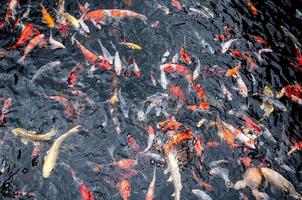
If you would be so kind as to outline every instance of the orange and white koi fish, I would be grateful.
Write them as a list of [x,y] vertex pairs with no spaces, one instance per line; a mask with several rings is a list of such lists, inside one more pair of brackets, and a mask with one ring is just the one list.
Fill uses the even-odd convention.
[[33,24],[26,24],[21,33],[17,42],[13,46],[8,48],[10,50],[15,49],[21,46],[32,37],[33,37],[40,34],[39,30],[35,28]]
[[141,154],[145,153],[150,150],[153,144],[153,143],[155,136],[155,132],[153,127],[151,126],[153,125],[149,125],[147,128],[148,139],[148,143],[147,147],[144,151],[140,152]]
[[164,121],[159,123],[160,128],[164,131],[167,132],[165,131],[177,130],[181,127],[181,123],[180,123],[173,119],[169,119],[171,120]]
[[53,28],[55,27],[55,24],[54,20],[50,15],[44,6],[41,4],[42,20],[42,22],[48,26],[48,27]]
[[181,57],[183,62],[187,64],[191,64],[192,62],[190,55],[189,55],[184,47],[181,47],[180,52]]
[[71,104],[66,96],[49,96],[49,99],[51,99],[59,102],[64,106],[65,110],[65,112],[68,118],[71,119],[75,116],[74,115],[75,109],[73,105]]
[[148,188],[148,190],[146,194],[145,200],[153,200],[154,198],[155,187],[156,175],[156,167],[154,168],[153,177]]
[[113,162],[109,164],[104,164],[107,165],[114,165],[114,166],[119,168],[120,169],[128,169],[133,167],[137,165],[137,160],[131,159],[125,159],[117,161],[115,159],[113,153],[114,155],[114,152],[115,146],[112,146],[108,148],[108,153],[113,161]]
[[196,68],[195,69],[193,73],[192,80],[195,81],[199,76],[201,71],[201,67],[200,60],[198,59]]
[[107,69],[105,70],[111,69],[112,65],[106,60],[101,56],[97,56],[91,52],[82,45],[72,36],[71,40],[73,44],[75,42],[78,47],[82,52],[84,56],[90,64],[94,64],[101,68],[102,69]]
[[140,68],[139,68],[137,63],[136,62],[134,58],[133,59],[133,67],[134,75],[135,73],[136,77],[139,77],[137,78],[141,77],[141,72]]
[[179,73],[186,77],[191,79],[190,72],[190,70],[186,67],[182,65],[177,64],[173,64],[167,63],[169,64],[164,64],[160,66],[160,69],[161,71],[173,73],[174,72]]
[[172,5],[179,10],[181,10],[182,6],[180,2],[177,0],[171,0]]
[[175,96],[180,102],[180,103],[184,103],[185,101],[185,96],[183,91],[179,86],[175,85],[174,85],[169,89],[171,90],[169,90],[171,94]]
[[11,98],[7,98],[7,100],[6,98],[3,104],[1,116],[1,122],[2,122],[1,126],[4,127],[6,123],[6,115],[8,111],[10,106],[11,106],[12,102],[12,99]]
[[15,20],[16,10],[16,9],[19,5],[20,7],[19,0],[10,0],[9,3],[6,13],[5,20],[5,22],[9,22],[9,20],[11,17],[14,21]]
[[119,53],[118,51],[115,52],[114,63],[114,68],[117,76],[120,76],[121,75],[122,67],[122,62],[120,58]]
[[232,77],[238,74],[239,70],[240,70],[242,65],[241,66],[241,62],[239,62],[236,66],[232,68],[227,70],[226,75],[228,77]]
[[193,139],[193,135],[191,130],[187,130],[176,134],[169,138],[169,139],[164,150],[165,154],[169,153],[174,147],[174,145],[176,145],[184,142],[188,140]]
[[131,189],[130,182],[126,179],[122,179],[124,180],[121,180],[119,184],[119,188],[120,194],[123,199],[124,200],[128,200],[129,196],[130,198],[131,193]]
[[222,81],[219,81],[219,82],[222,92],[225,96],[225,98],[226,96],[228,100],[231,101],[233,100],[233,96]]
[[202,87],[198,84],[192,83],[192,85],[194,89],[198,95],[199,97],[202,101],[206,101],[206,94]]
[[45,39],[44,34],[40,34],[40,35],[35,36],[28,44],[24,51],[23,55],[19,61],[18,61],[19,63],[23,62],[23,61],[26,57],[36,46],[45,47],[47,46],[47,43]]
[[215,125],[217,127],[218,131],[218,136],[222,139],[220,140],[225,140],[226,143],[232,147],[236,146],[235,145],[235,138],[233,133],[219,120],[215,120],[210,123],[210,125]]
[[251,0],[247,0],[248,5],[250,10],[253,14],[257,16],[258,15],[258,11],[256,7],[254,5]]

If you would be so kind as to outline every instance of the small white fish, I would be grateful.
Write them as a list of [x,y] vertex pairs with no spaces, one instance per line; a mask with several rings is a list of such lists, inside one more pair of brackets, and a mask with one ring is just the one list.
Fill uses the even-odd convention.
[[238,40],[239,39],[230,39],[230,40],[221,44],[222,50],[222,52],[223,54],[227,52],[232,44],[234,42]]
[[161,87],[162,85],[163,89],[167,89],[168,81],[166,77],[165,73],[162,69],[161,71],[160,78]]
[[248,90],[245,83],[244,82],[239,73],[238,75],[237,73],[236,78],[238,89],[239,94],[243,96],[243,97],[247,97],[248,95]]
[[150,150],[153,144],[153,141],[155,137],[155,133],[153,128],[150,124],[147,129],[148,137],[148,143],[147,147],[144,151],[140,152],[141,154],[145,153]]
[[156,167],[154,168],[153,177],[148,188],[148,190],[146,194],[145,200],[153,200],[154,198],[155,185],[156,177]]
[[221,178],[225,181],[225,184],[227,188],[234,188],[234,184],[230,181],[229,176],[229,170],[225,168],[217,167],[213,168],[212,168],[209,173],[214,176],[217,176]]
[[101,47],[104,58],[111,64],[113,64],[113,58],[109,52],[102,44],[99,38],[98,41],[98,42]]
[[192,189],[192,192],[198,199],[203,200],[212,200],[212,198],[204,191],[197,189]]
[[124,98],[121,93],[121,89],[120,87],[118,97],[120,102],[120,106],[123,113],[126,118],[130,117],[129,116],[129,110],[128,106],[127,106]]
[[182,189],[181,179],[181,175],[179,169],[178,162],[176,157],[176,153],[171,151],[167,154],[167,168],[164,173],[170,172],[171,175],[170,176],[168,180],[168,182],[169,182],[173,181],[175,190],[175,192],[171,195],[174,196],[174,200],[180,200],[180,193]]
[[42,74],[47,71],[51,70],[57,66],[61,64],[61,62],[59,61],[54,61],[49,63],[48,63],[43,66],[35,72],[34,76],[32,78],[32,82],[33,82]]
[[85,24],[82,18],[81,17],[78,21],[81,27],[85,33],[90,33],[89,27]]
[[54,39],[52,35],[52,30],[50,30],[49,43],[51,44],[50,48],[52,49],[65,48],[65,46],[60,42]]
[[62,143],[67,137],[79,132],[79,130],[78,130],[81,126],[79,125],[69,130],[69,131],[57,138],[49,150],[44,158],[44,162],[42,172],[43,178],[48,178],[55,167],[57,159],[59,152],[60,147]]
[[233,96],[222,81],[219,81],[220,86],[223,93],[227,98],[230,102],[231,101],[233,100]]
[[209,54],[213,55],[215,52],[214,48],[208,43],[203,39],[201,41],[201,46],[206,49]]
[[193,73],[193,80],[196,80],[199,76],[201,71],[201,67],[200,60],[198,59],[196,68],[195,69]]
[[120,77],[122,69],[122,65],[121,61],[122,62],[119,55],[118,51],[116,51],[115,54],[114,61],[114,65],[115,71],[118,77],[119,75]]

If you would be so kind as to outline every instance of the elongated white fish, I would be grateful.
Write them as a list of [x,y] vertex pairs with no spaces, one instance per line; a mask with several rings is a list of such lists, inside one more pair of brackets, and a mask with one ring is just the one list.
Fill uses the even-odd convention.
[[54,39],[52,35],[52,30],[50,30],[49,43],[51,44],[50,48],[53,49],[65,48],[65,46],[60,42]]
[[150,125],[149,125],[147,129],[148,137],[148,144],[146,149],[142,152],[141,152],[142,154],[147,152],[148,151],[149,151],[152,146],[154,138],[155,138],[155,135],[153,127]]
[[165,73],[162,69],[160,75],[160,80],[161,86],[164,88],[162,89],[167,89],[168,81],[166,77]]
[[129,110],[128,106],[127,106],[124,98],[121,93],[121,89],[120,87],[118,97],[120,102],[120,106],[123,113],[126,118],[130,117],[129,116]]
[[163,55],[161,61],[161,63],[164,63],[168,60],[166,59],[170,56],[170,52],[168,49]]
[[238,90],[239,94],[243,96],[243,97],[247,97],[248,95],[248,90],[246,85],[240,75],[241,74],[237,74],[236,77],[237,84],[238,86]]
[[227,52],[232,44],[234,42],[238,40],[239,39],[230,39],[230,40],[221,44],[222,50],[222,52],[223,54]]
[[59,153],[59,149],[62,143],[67,137],[79,132],[79,130],[78,129],[82,126],[78,125],[59,137],[60,138],[57,138],[49,150],[44,158],[44,162],[42,172],[42,174],[44,178],[48,178],[55,167],[57,159]]
[[200,8],[198,9],[194,8],[190,8],[188,9],[194,13],[201,15],[206,18],[208,18],[206,19],[214,18],[214,13],[208,8],[204,6],[200,6]]
[[168,182],[169,182],[173,181],[175,190],[175,192],[171,195],[174,196],[174,200],[180,200],[180,193],[182,189],[181,179],[181,175],[179,170],[178,161],[177,163],[176,153],[171,151],[167,154],[167,164],[168,166],[164,173],[170,172],[171,174],[168,180]]
[[122,65],[120,57],[118,51],[116,51],[115,54],[114,61],[114,65],[115,71],[117,75],[118,76],[120,76],[121,75]]
[[192,189],[192,192],[198,199],[203,200],[212,200],[212,198],[204,191],[197,189]]
[[54,61],[49,63],[48,63],[43,66],[35,72],[34,76],[32,78],[32,82],[33,82],[40,76],[45,72],[51,70],[57,66],[61,64],[61,62],[59,61]]
[[98,42],[101,47],[104,58],[111,64],[113,64],[113,58],[109,52],[102,44],[99,38],[98,41]]
[[199,76],[201,71],[201,67],[200,60],[198,59],[196,68],[195,69],[193,73],[193,80],[196,80]]

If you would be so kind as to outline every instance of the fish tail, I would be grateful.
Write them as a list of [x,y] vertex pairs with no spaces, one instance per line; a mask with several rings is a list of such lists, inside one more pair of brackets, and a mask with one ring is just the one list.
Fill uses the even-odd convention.
[[80,125],[77,126],[71,129],[67,132],[64,134],[64,138],[68,137],[79,132],[80,130],[78,129],[82,126]]
[[49,140],[50,139],[55,135],[56,135],[57,131],[58,131],[57,127],[52,128],[46,135],[45,133],[45,140]]

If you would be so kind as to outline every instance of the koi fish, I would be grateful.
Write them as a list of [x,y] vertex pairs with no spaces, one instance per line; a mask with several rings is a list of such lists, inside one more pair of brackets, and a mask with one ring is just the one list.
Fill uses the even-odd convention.
[[[179,73],[186,77],[188,77],[190,74],[190,72],[188,68],[182,65],[176,64],[163,64],[165,65],[161,65],[160,68],[161,71],[170,72],[174,72]],[[190,76],[189,78],[191,78]]]
[[5,22],[9,22],[9,20],[11,17],[14,21],[15,20],[16,10],[16,9],[19,5],[20,7],[19,0],[10,0],[9,3],[5,17]]
[[215,125],[217,127],[218,131],[218,136],[219,136],[221,140],[225,140],[227,144],[231,146],[232,147],[234,147],[235,144],[234,139],[235,141],[235,137],[234,135],[231,131],[231,130],[224,126],[224,124],[220,121],[216,120],[211,122],[210,123],[211,126]]
[[171,0],[172,5],[179,10],[181,10],[182,6],[178,0]]
[[279,91],[281,92],[277,94],[277,98],[280,98],[285,95],[288,99],[293,101],[299,104],[302,104],[302,86],[300,86],[300,85],[296,83],[295,85],[288,85],[281,89],[283,90]]
[[55,67],[61,65],[61,62],[57,60],[58,61],[55,61],[48,63],[44,65],[36,71],[34,75],[33,76],[31,81],[34,82],[35,82],[35,80],[41,76],[44,72],[54,69]]
[[242,65],[241,66],[241,62],[237,62],[239,63],[234,67],[230,69],[227,70],[226,75],[228,77],[232,77],[238,74],[239,70],[240,70]]
[[219,81],[219,82],[222,92],[225,96],[225,98],[226,96],[228,100],[231,101],[233,100],[233,96],[227,88],[222,81]]
[[234,57],[240,58],[241,56],[241,52],[238,50],[237,49],[233,50],[230,54],[233,58]]
[[123,113],[126,119],[127,118],[129,117],[129,109],[126,104],[126,102],[122,95],[121,94],[121,87],[119,90],[118,97],[120,102],[120,106]]
[[109,52],[103,45],[104,44],[102,44],[100,39],[98,39],[98,42],[102,50],[103,55],[106,60],[109,60],[107,61],[111,64],[113,64],[113,58]]
[[55,27],[55,23],[53,19],[48,12],[45,7],[41,4],[42,20],[42,22],[48,26],[48,27],[53,28]]
[[225,184],[227,188],[234,188],[234,184],[230,181],[229,176],[229,170],[225,168],[219,167],[214,167],[216,168],[212,168],[209,172],[210,175],[217,176],[221,178],[225,181]]
[[47,43],[45,39],[44,34],[40,34],[40,35],[35,36],[28,44],[24,51],[23,55],[19,61],[18,61],[19,63],[23,62],[23,61],[26,57],[35,47],[39,45],[41,47],[46,47]]
[[95,199],[93,194],[89,189],[89,188],[82,183],[81,182],[79,187],[82,200],[93,200]]
[[49,96],[49,100],[50,99],[60,102],[64,107],[65,108],[65,112],[68,118],[71,119],[72,119],[74,115],[74,111],[75,109],[73,105],[71,104],[66,96]]
[[12,103],[12,99],[11,98],[7,98],[7,100],[6,98],[3,104],[1,116],[1,122],[2,122],[1,126],[4,127],[6,123],[6,114],[8,113],[9,107],[10,107]]
[[221,44],[222,50],[223,55],[225,53],[228,51],[233,42],[238,41],[238,39],[231,39],[226,42],[224,42]]
[[193,73],[192,80],[195,81],[199,76],[201,71],[201,67],[200,60],[198,59],[196,68],[195,69]]
[[122,64],[118,51],[116,51],[115,54],[114,61],[114,65],[115,71],[117,76],[120,76],[121,74],[122,68]]
[[83,67],[82,66],[81,64],[78,64],[69,72],[67,80],[67,83],[69,87],[72,87],[78,83],[79,70]]
[[169,182],[172,181],[173,181],[175,190],[175,192],[171,195],[174,196],[174,200],[180,200],[180,195],[182,188],[181,179],[181,175],[179,169],[178,163],[176,155],[176,152],[172,151],[169,151],[167,155],[167,167],[165,171],[164,170],[164,174],[167,174],[169,171],[171,175],[168,180]]
[[206,94],[202,87],[198,84],[193,83],[192,85],[194,89],[197,93],[199,97],[202,101],[206,101]]
[[246,60],[249,65],[249,67],[248,71],[251,72],[255,70],[257,67],[258,69],[258,67],[254,59],[250,53],[248,52],[243,52],[242,57]]
[[167,78],[166,79],[166,75],[164,71],[162,70],[161,69],[160,75],[160,79],[161,87],[162,85],[163,89],[167,89],[167,86],[169,82]]
[[91,64],[95,64],[101,68],[102,69],[107,69],[105,70],[111,69],[112,65],[106,60],[101,56],[97,56],[91,52],[78,42],[73,36],[71,39],[73,44],[75,42],[77,46],[82,52],[84,56],[88,61]]
[[192,176],[192,177],[199,185],[205,189],[210,191],[214,189],[215,188],[211,185],[205,182],[201,179],[197,177],[196,173],[192,170],[191,172]]
[[140,68],[139,68],[137,63],[136,62],[134,58],[133,59],[133,67],[134,75],[135,73],[136,77],[139,77],[137,78],[141,77],[141,72]]
[[195,151],[198,156],[198,157],[202,157],[203,148],[202,144],[202,140],[200,136],[199,136],[196,141],[195,145],[194,146]]
[[196,189],[192,189],[192,193],[197,197],[199,198],[197,199],[204,200],[212,200],[212,198],[204,191]]
[[46,141],[52,139],[52,138],[57,132],[57,128],[53,128],[48,132],[44,134],[38,134],[34,131],[28,131],[24,129],[20,128],[16,128],[12,130],[13,135],[21,138],[22,143],[27,144],[28,142],[28,140],[30,140],[34,142],[42,141]]
[[237,74],[236,77],[237,85],[239,94],[243,96],[243,97],[247,97],[248,95],[248,90],[243,80],[240,75],[241,74]]
[[147,128],[148,139],[148,143],[147,148],[143,151],[139,153],[143,154],[150,150],[153,144],[153,142],[155,137],[155,133],[153,128],[152,125],[149,125]]
[[298,151],[302,150],[302,141],[297,141],[291,148],[289,152],[288,151],[288,156],[289,156],[294,153]]
[[251,0],[247,0],[247,3],[251,12],[255,15],[257,16],[258,15],[258,11],[256,7],[254,5]]
[[69,131],[57,138],[49,150],[44,158],[44,162],[42,172],[43,178],[48,178],[55,167],[57,159],[59,153],[59,149],[63,141],[68,137],[74,134],[79,132],[79,130],[78,130],[81,126],[79,125],[69,130]]
[[51,44],[50,48],[53,49],[65,48],[65,46],[60,42],[59,42],[53,38],[52,34],[52,30],[50,30],[49,43]]
[[189,130],[187,130],[176,134],[169,138],[169,139],[164,150],[165,154],[167,154],[172,148],[173,150],[174,145],[180,144],[184,142],[185,141],[192,139],[193,135],[191,131]]
[[261,55],[264,53],[269,53],[273,52],[273,50],[268,48],[263,48],[265,49],[261,49],[257,52],[259,53],[255,52],[256,57],[259,62],[263,62],[263,59]]
[[61,15],[67,22],[68,23],[72,25],[75,29],[79,29],[80,28],[80,24],[77,19],[73,16],[66,12],[63,12]]
[[129,42],[121,42],[120,44],[124,45],[131,49],[136,50],[142,50],[142,47],[137,44]]
[[165,131],[177,130],[181,127],[181,123],[180,123],[175,120],[171,119],[171,120],[164,121],[159,123],[160,128],[164,131],[167,132]]
[[37,36],[35,35],[40,35],[40,34],[39,30],[34,27],[33,24],[26,24],[21,33],[18,40],[13,46],[8,48],[10,50],[15,49],[21,46],[32,37]]
[[154,198],[155,185],[156,177],[156,167],[154,168],[153,177],[148,188],[148,190],[146,194],[145,200],[153,200]]
[[258,35],[253,35],[253,38],[258,42],[263,45],[268,46],[269,45],[267,41],[265,39]]
[[183,90],[178,86],[174,85],[169,89],[171,90],[169,90],[171,94],[175,96],[181,103],[184,103],[185,101],[185,96]]
[[131,189],[130,182],[126,179],[122,179],[124,180],[121,180],[119,184],[119,188],[120,194],[123,199],[124,200],[128,200],[129,196],[130,198],[131,193]]
[[181,47],[180,52],[181,57],[183,62],[187,64],[191,64],[192,63],[190,55],[189,55],[184,47]]

